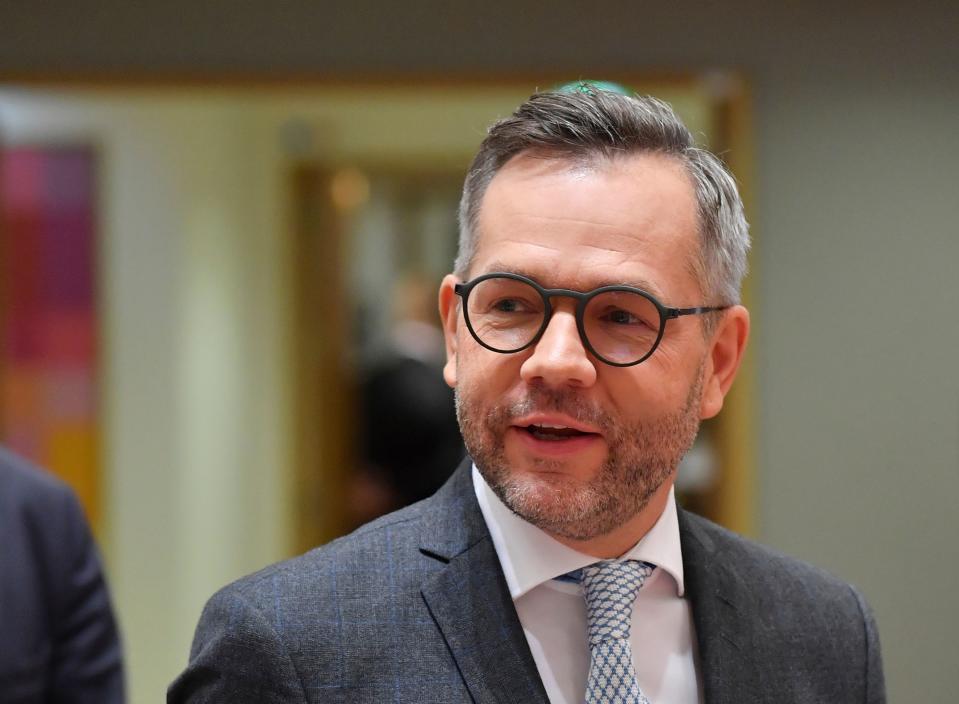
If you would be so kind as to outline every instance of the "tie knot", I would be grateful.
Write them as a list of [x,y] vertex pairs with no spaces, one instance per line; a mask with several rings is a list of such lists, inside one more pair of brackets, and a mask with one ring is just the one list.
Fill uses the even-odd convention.
[[654,568],[650,563],[634,560],[602,561],[586,567],[582,569],[582,585],[587,608],[588,634],[589,642],[591,646],[599,642],[612,639],[629,639],[632,612],[637,593]]

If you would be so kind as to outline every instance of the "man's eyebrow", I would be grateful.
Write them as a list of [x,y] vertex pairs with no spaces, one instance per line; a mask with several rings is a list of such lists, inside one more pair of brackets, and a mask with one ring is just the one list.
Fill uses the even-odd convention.
[[534,281],[545,288],[566,288],[586,292],[608,285],[627,286],[640,289],[650,294],[662,301],[663,293],[655,284],[648,280],[633,278],[624,280],[620,279],[591,282],[587,282],[587,285],[557,286],[550,286],[545,283],[541,273],[537,273],[521,266],[510,265],[500,261],[493,261],[486,265],[482,272],[474,272],[473,278],[484,274],[498,272],[518,274]]

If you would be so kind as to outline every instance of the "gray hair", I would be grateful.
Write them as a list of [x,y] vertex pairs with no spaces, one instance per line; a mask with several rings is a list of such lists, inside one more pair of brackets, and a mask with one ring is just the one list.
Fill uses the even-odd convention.
[[692,135],[668,104],[648,96],[628,96],[600,89],[590,84],[581,84],[575,92],[546,92],[534,94],[510,116],[492,124],[467,174],[459,209],[459,250],[454,267],[458,275],[466,275],[476,252],[478,215],[485,192],[496,173],[514,156],[530,149],[560,158],[580,161],[641,153],[663,154],[679,159],[692,179],[698,205],[700,228],[700,255],[694,264],[703,292],[713,305],[739,303],[741,283],[747,268],[746,258],[749,247],[749,228],[734,178],[719,159],[709,152],[696,146]]

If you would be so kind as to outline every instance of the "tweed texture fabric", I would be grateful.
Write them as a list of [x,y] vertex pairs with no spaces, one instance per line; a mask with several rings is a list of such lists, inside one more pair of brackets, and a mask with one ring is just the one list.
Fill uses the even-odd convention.
[[[208,603],[198,625],[188,666],[168,690],[168,704],[516,704],[549,704],[474,492],[468,458],[446,486],[431,498],[379,520],[350,535],[300,557],[266,568],[221,590]],[[692,609],[705,704],[883,704],[885,700],[878,638],[870,611],[859,593],[837,578],[737,536],[681,509],[679,518],[687,599]]]

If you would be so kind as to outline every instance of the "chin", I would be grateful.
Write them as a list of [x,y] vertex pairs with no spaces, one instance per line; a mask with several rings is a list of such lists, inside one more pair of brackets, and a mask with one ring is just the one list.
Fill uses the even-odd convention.
[[525,481],[533,484],[541,483],[546,487],[553,487],[557,490],[577,491],[587,485],[601,471],[602,461],[585,462],[581,459],[575,461],[550,458],[540,458],[521,455],[509,460],[509,474],[518,482]]
[[571,477],[561,469],[541,467],[534,470],[510,473],[508,477],[487,478],[488,483],[503,503],[520,518],[553,535],[579,541],[592,539],[611,532],[629,520],[638,506],[634,503],[627,509],[622,503],[616,502],[588,482]]

